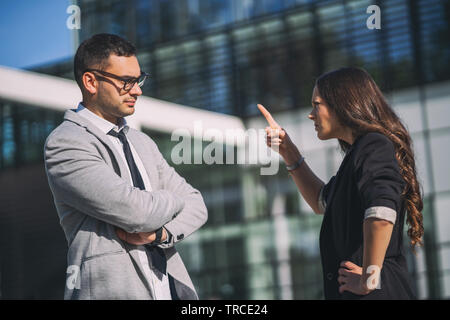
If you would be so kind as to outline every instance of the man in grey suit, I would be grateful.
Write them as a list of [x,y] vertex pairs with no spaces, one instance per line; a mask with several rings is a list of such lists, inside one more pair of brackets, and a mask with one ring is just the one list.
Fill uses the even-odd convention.
[[200,228],[207,220],[207,210],[200,193],[192,187],[167,164],[152,139],[143,133],[128,127],[125,117],[134,113],[136,100],[142,93],[140,88],[148,75],[140,70],[135,47],[127,41],[117,36],[108,34],[98,34],[83,42],[78,49],[74,61],[75,78],[82,92],[83,100],[76,109],[66,111],[63,122],[47,138],[44,151],[46,172],[60,221],[68,242],[68,264],[64,299],[199,299],[184,264],[174,245]]

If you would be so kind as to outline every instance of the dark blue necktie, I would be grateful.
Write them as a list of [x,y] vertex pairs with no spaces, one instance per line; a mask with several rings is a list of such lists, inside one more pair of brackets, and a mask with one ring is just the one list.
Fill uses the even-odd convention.
[[145,190],[145,186],[142,178],[135,162],[128,142],[124,132],[123,129],[118,132],[117,132],[112,129],[107,133],[113,136],[118,138],[122,143],[125,156],[131,175],[133,183],[134,186],[137,187],[142,190]]
[[[132,178],[134,186],[142,190],[145,190],[145,186],[141,175],[134,160],[131,150],[123,129],[117,132],[112,128],[108,133],[108,134],[118,138],[122,143],[125,156]],[[162,273],[166,274],[167,263],[164,252],[161,248],[149,244],[144,246],[149,250],[148,253],[150,254],[152,263],[153,266]]]

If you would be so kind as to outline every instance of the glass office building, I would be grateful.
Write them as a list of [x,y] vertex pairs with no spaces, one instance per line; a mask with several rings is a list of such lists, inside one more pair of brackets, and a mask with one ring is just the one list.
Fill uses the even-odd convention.
[[[424,206],[425,242],[415,257],[405,245],[416,292],[420,298],[450,298],[450,219],[445,215],[450,203],[450,171],[447,163],[450,141],[450,116],[447,110],[450,97],[450,2],[443,0],[396,0],[376,2],[381,11],[381,29],[368,29],[365,23],[371,14],[365,11],[372,1],[359,0],[319,1],[297,0],[144,0],[122,1],[79,0],[82,27],[78,33],[81,41],[96,33],[107,32],[121,35],[137,44],[141,69],[152,74],[151,84],[144,88],[144,95],[203,109],[238,116],[244,120],[247,128],[262,128],[266,126],[256,107],[258,102],[268,107],[301,149],[309,164],[323,181],[327,181],[336,171],[342,158],[336,142],[319,141],[307,116],[315,78],[324,72],[348,65],[364,67],[372,75],[407,126],[414,141],[419,177],[424,189]],[[201,230],[182,242],[178,247],[202,299],[217,298],[250,299],[319,299],[323,297],[318,237],[322,218],[312,213],[282,166],[277,175],[267,176],[260,174],[260,165],[174,165],[175,169],[190,183],[201,191],[209,210],[209,221]],[[29,159],[40,163],[42,155],[33,154],[23,143],[39,144],[52,126],[56,126],[61,116],[50,112],[40,120],[25,106],[12,106],[4,101],[1,106],[2,175],[10,174],[13,167],[24,167]],[[171,141],[170,134],[147,128],[141,128],[154,139],[169,162],[175,141]],[[72,78],[72,61],[63,61],[53,65],[42,66],[34,71]],[[26,117],[31,119],[40,129],[27,128]],[[33,129],[42,133],[33,140]]]

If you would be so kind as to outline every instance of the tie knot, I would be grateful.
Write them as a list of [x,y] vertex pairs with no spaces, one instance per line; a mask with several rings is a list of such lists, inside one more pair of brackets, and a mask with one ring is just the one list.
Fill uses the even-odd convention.
[[117,132],[113,129],[111,129],[108,133],[108,134],[120,139],[123,143],[124,139],[126,142],[126,137],[124,132],[123,129],[118,132]]

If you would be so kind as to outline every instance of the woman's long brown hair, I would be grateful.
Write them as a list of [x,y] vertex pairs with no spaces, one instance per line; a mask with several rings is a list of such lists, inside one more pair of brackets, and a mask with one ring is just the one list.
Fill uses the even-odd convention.
[[[329,72],[319,77],[315,83],[320,95],[334,112],[342,125],[351,128],[355,138],[368,132],[377,132],[383,134],[393,142],[395,149],[395,155],[399,165],[401,174],[406,183],[402,195],[406,205],[407,214],[408,234],[413,251],[416,245],[422,245],[422,238],[424,233],[422,212],[423,206],[421,187],[417,179],[414,155],[410,136],[404,125],[385,99],[381,91],[372,78],[364,69],[349,67]],[[340,146],[343,151],[347,151],[351,147],[348,143],[339,139]]]

